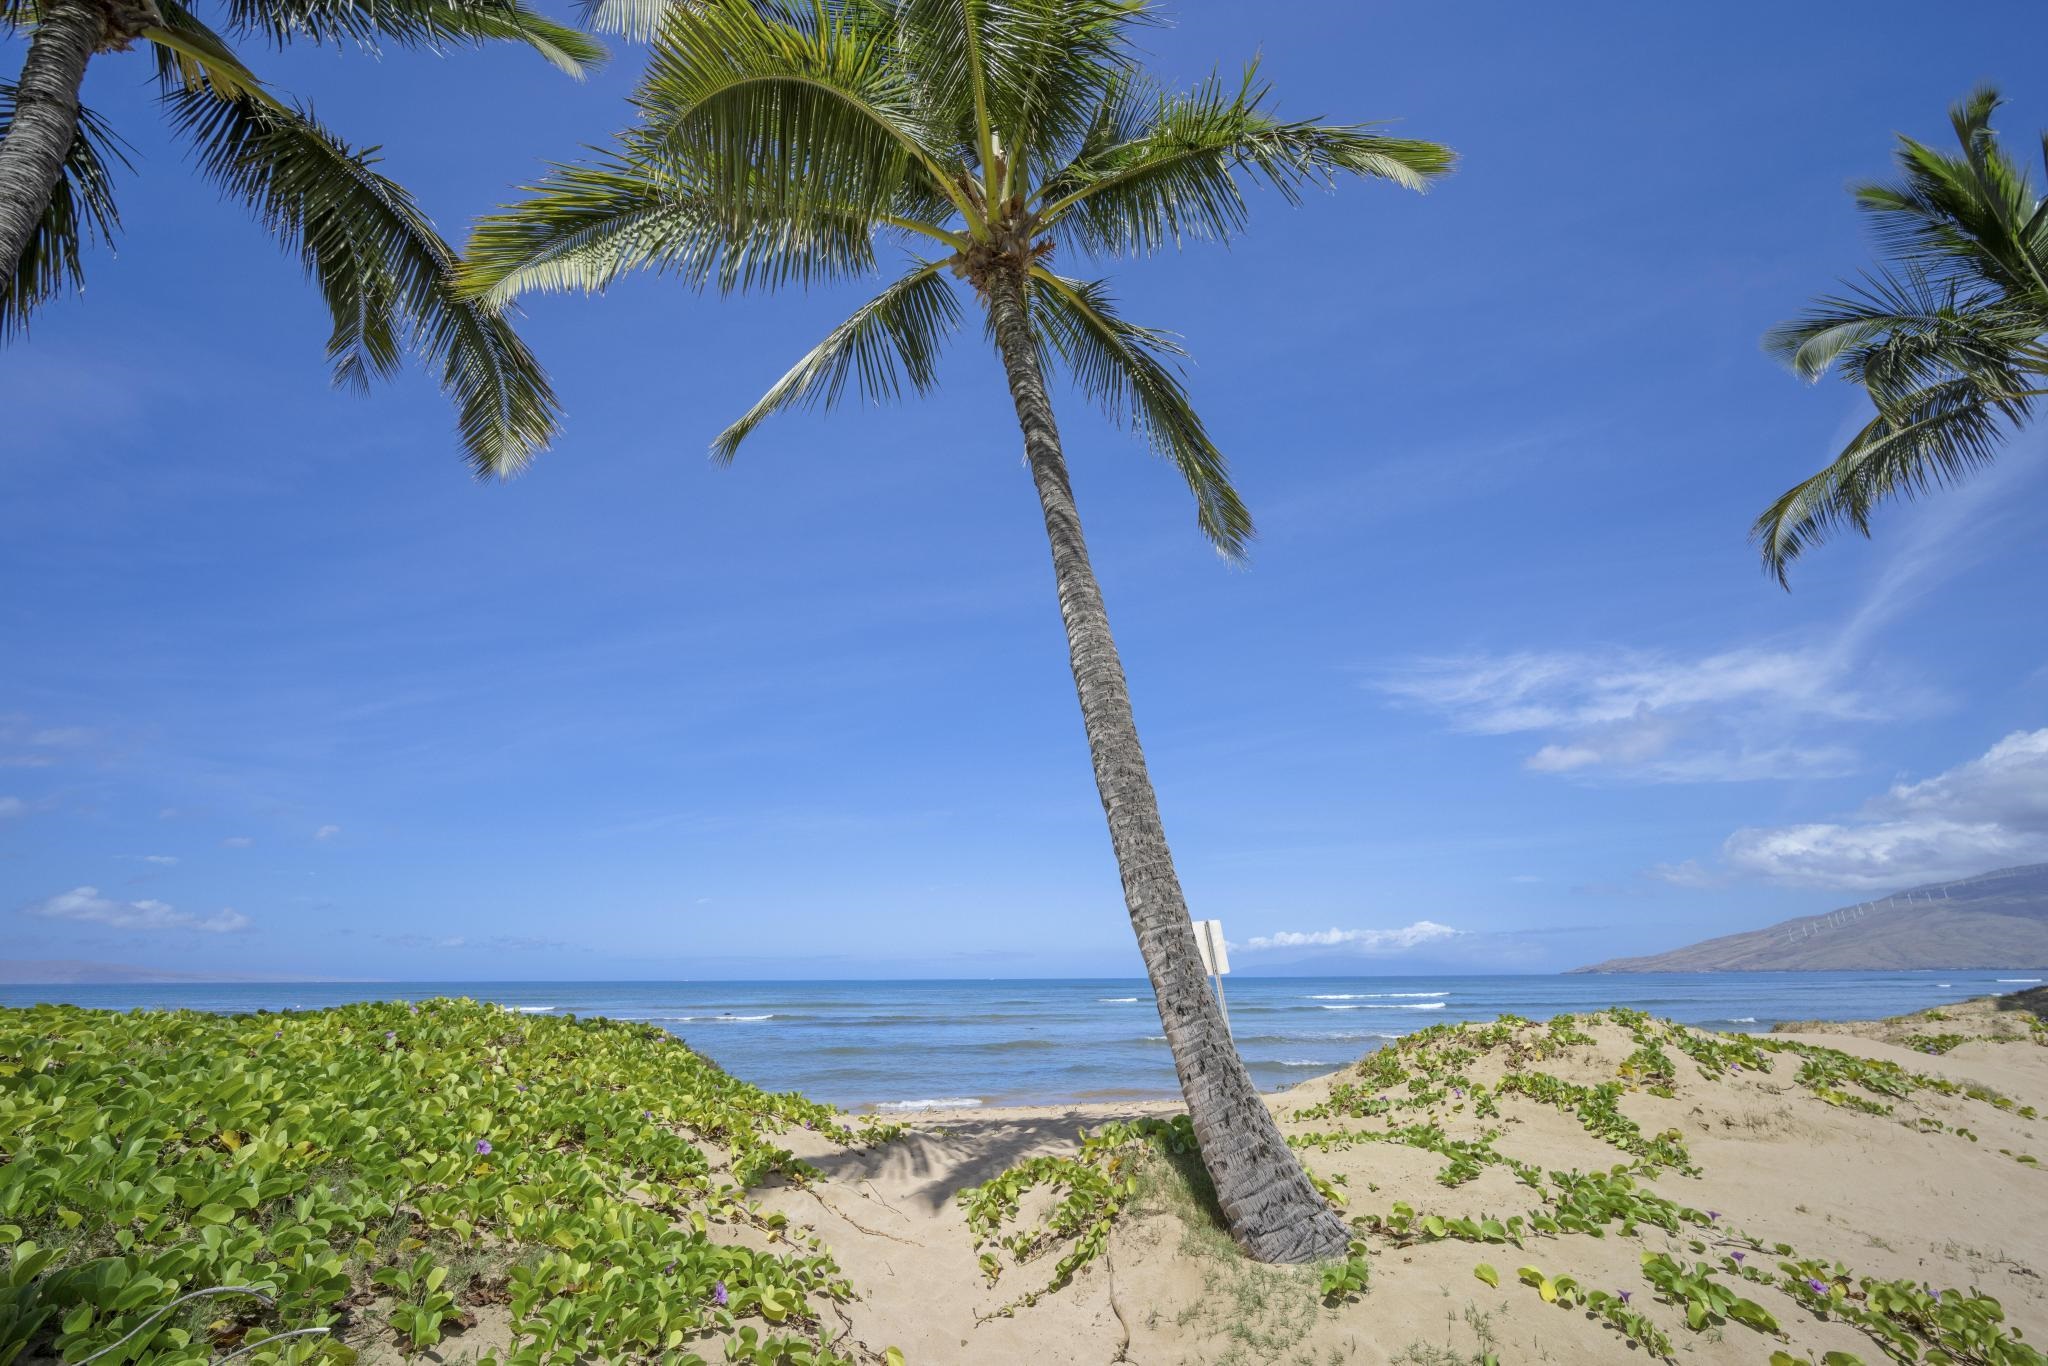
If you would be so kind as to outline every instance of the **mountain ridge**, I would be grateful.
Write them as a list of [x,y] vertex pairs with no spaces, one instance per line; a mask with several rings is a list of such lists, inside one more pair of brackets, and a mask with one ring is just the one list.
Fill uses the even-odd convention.
[[2048,863],[2000,869],[1956,880],[1918,885],[1888,896],[1750,931],[1716,937],[1659,954],[1619,958],[1570,970],[1575,973],[1874,970],[1960,970],[2032,968],[2048,964]]

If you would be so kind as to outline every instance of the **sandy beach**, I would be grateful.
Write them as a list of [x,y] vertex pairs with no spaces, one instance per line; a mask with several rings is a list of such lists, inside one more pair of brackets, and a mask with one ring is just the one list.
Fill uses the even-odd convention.
[[[1562,1308],[1516,1277],[1520,1266],[1619,1294],[1673,1340],[1686,1361],[1760,1363],[1776,1352],[1884,1359],[1873,1338],[1837,1312],[1824,1316],[1774,1284],[1732,1279],[1744,1265],[1779,1277],[1777,1245],[1842,1270],[1851,1307],[1861,1276],[1992,1295],[2029,1345],[2048,1341],[2047,1172],[2021,1158],[2048,1155],[2048,1133],[2027,1108],[2048,1103],[2048,1053],[2028,1014],[1981,1000],[1916,1017],[1769,1036],[1895,1064],[1930,1081],[1979,1091],[1918,1087],[1905,1097],[1834,1096],[1798,1082],[1802,1054],[1775,1052],[1771,1068],[1708,1068],[1677,1052],[1668,1096],[1631,1086],[1618,1108],[1647,1135],[1674,1131],[1698,1174],[1667,1168],[1637,1185],[1709,1216],[1672,1231],[1650,1225],[1525,1238],[1523,1246],[1365,1234],[1371,1286],[1360,1296],[1325,1304],[1313,1269],[1264,1267],[1241,1259],[1168,1170],[1152,1174],[1110,1232],[1106,1248],[1065,1286],[1022,1306],[1016,1300],[1047,1282],[1052,1250],[1019,1264],[1006,1250],[996,1284],[985,1278],[956,1194],[1032,1157],[1073,1153],[1079,1131],[1116,1118],[1173,1113],[1175,1106],[1142,1104],[937,1112],[918,1116],[898,1140],[852,1151],[814,1140],[797,1150],[825,1174],[813,1187],[776,1189],[764,1203],[820,1234],[860,1293],[844,1312],[848,1337],[876,1354],[893,1345],[911,1362],[1348,1363],[1629,1360],[1645,1353],[1583,1307]],[[1587,1088],[1616,1079],[1637,1043],[1627,1028],[1602,1018],[1539,1064],[1508,1046],[1481,1053],[1462,1070],[1490,1091],[1498,1114],[1481,1118],[1460,1094],[1399,1114],[1400,1124],[1435,1123],[1448,1140],[1474,1141],[1495,1130],[1498,1153],[1549,1171],[1603,1171],[1629,1158],[1559,1107],[1498,1089],[1508,1072],[1534,1070]],[[1402,1202],[1422,1216],[1499,1218],[1541,1206],[1538,1193],[1498,1163],[1447,1187],[1442,1153],[1383,1140],[1304,1148],[1310,1169],[1348,1193],[1347,1215],[1385,1214]],[[1644,1256],[1662,1252],[1686,1266],[1708,1262],[1775,1321],[1776,1335],[1729,1320],[1691,1331],[1684,1309],[1644,1281]],[[1350,1068],[1269,1098],[1289,1136],[1388,1125],[1308,1115],[1358,1079]],[[1024,1226],[1053,1201],[1043,1189],[1025,1198]],[[1474,1274],[1480,1262],[1497,1269],[1497,1287]],[[1905,1041],[1931,1036],[1945,1052]]]

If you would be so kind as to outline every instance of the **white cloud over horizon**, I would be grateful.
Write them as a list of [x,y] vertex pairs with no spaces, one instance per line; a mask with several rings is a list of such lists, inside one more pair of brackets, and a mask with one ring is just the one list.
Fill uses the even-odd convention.
[[[1842,820],[1737,829],[1723,844],[1722,861],[1728,872],[1792,885],[1887,892],[1916,883],[1966,877],[2005,865],[2048,860],[2048,728],[2010,733],[1979,756],[1919,782],[1900,781]],[[1679,885],[1711,885],[1712,874],[1691,861],[1656,872]]]
[[1409,925],[1393,929],[1332,929],[1309,932],[1285,931],[1253,938],[1233,948],[1255,951],[1277,948],[1346,946],[1365,952],[1399,952],[1427,943],[1457,936],[1463,932],[1452,927],[1427,920],[1419,920]]
[[101,896],[97,887],[81,886],[24,907],[23,914],[42,919],[100,925],[115,929],[152,931],[185,930],[207,933],[229,933],[246,929],[251,923],[248,917],[229,907],[209,916],[179,911],[167,903],[151,899],[119,901]]
[[1707,868],[1694,859],[1651,867],[1651,876],[1679,887],[1718,887],[1736,877],[1755,877],[1783,885],[1887,893],[1913,885],[1958,879],[2010,864],[2048,860],[2048,727],[2034,731],[2014,731],[1978,757],[1913,783],[1900,780],[1841,820],[1741,827],[1720,845],[1720,868]]
[[326,841],[341,833],[341,826],[334,824],[324,824],[315,831],[313,837],[317,841]]
[[1656,782],[1729,782],[1838,775],[1854,770],[1857,755],[1847,744],[1811,738],[1817,728],[1887,720],[1925,710],[1933,699],[1924,691],[1879,677],[1838,649],[1743,647],[1696,656],[1611,646],[1593,650],[1528,651],[1414,659],[1378,675],[1374,686],[1396,701],[1436,713],[1455,730],[1477,735],[1528,735],[1541,741],[1522,761],[1528,771]]

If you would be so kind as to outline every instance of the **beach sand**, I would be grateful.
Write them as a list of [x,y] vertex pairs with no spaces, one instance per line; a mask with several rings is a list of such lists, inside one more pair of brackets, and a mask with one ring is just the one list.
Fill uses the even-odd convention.
[[[1515,1273],[1525,1263],[1592,1288],[1632,1291],[1632,1303],[1670,1336],[1685,1361],[1764,1363],[1774,1350],[1885,1359],[1871,1338],[1838,1318],[1823,1322],[1775,1286],[1733,1283],[1776,1317],[1783,1341],[1733,1322],[1690,1332],[1682,1308],[1660,1301],[1640,1270],[1644,1252],[1663,1251],[1689,1265],[1761,1241],[1746,1257],[1775,1275],[1773,1243],[1868,1276],[1988,1293],[2033,1346],[2048,1344],[2048,1171],[2016,1160],[2021,1153],[2048,1157],[2048,1119],[2021,1118],[2018,1105],[2048,1106],[2048,1048],[2034,1043],[2026,1017],[1983,1000],[1924,1016],[1786,1034],[2011,1097],[2015,1109],[1919,1089],[1883,1116],[1829,1101],[1795,1081],[1799,1056],[1779,1053],[1771,1070],[1707,1077],[1681,1053],[1670,1098],[1629,1090],[1619,1107],[1647,1133],[1678,1129],[1700,1175],[1664,1171],[1645,1186],[1716,1216],[1708,1228],[1530,1238],[1523,1249],[1450,1240],[1402,1245],[1371,1236],[1369,1291],[1342,1304],[1324,1304],[1312,1269],[1263,1267],[1240,1259],[1192,1203],[1154,1192],[1116,1223],[1106,1250],[1067,1285],[1005,1315],[998,1311],[1047,1281],[1059,1248],[986,1282],[955,1193],[1034,1155],[1073,1153],[1079,1130],[1113,1118],[1175,1112],[1165,1104],[1034,1107],[920,1114],[902,1139],[848,1152],[817,1140],[797,1150],[827,1174],[813,1189],[775,1189],[763,1202],[819,1232],[861,1295],[843,1314],[850,1339],[877,1353],[893,1345],[915,1363],[1289,1363],[1470,1362],[1491,1350],[1502,1362],[1644,1360],[1612,1326],[1546,1302]],[[1303,1154],[1313,1172],[1345,1183],[1351,1214],[1389,1211],[1397,1200],[1441,1216],[1503,1216],[1541,1206],[1534,1192],[1497,1164],[1452,1189],[1435,1179],[1446,1160],[1436,1152],[1377,1142]],[[1426,1115],[1461,1140],[1498,1128],[1498,1151],[1546,1169],[1603,1170],[1626,1158],[1560,1110],[1517,1095],[1500,1095],[1498,1117],[1482,1119],[1450,1099]],[[1604,1021],[1590,1030],[1596,1040],[1540,1062],[1541,1071],[1584,1086],[1612,1080],[1635,1044],[1628,1030]],[[1269,1097],[1285,1132],[1386,1126],[1384,1121],[1298,1119],[1346,1079],[1349,1069]],[[1933,1055],[1900,1042],[1909,1034],[2009,1035]],[[1491,1086],[1508,1064],[1498,1051],[1464,1069]],[[1498,1289],[1474,1277],[1480,1261],[1499,1268]],[[1027,1221],[1051,1202],[1043,1191],[1025,1200]]]

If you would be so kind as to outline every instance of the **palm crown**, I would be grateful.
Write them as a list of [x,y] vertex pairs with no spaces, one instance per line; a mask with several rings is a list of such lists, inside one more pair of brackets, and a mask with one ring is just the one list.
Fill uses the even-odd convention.
[[[523,42],[572,75],[605,55],[594,39],[508,0],[222,0],[217,29],[181,0],[118,0],[105,6],[100,51],[122,50],[139,40],[153,60],[164,109],[174,131],[194,149],[196,165],[229,197],[244,202],[304,265],[324,296],[334,323],[327,350],[338,382],[357,388],[394,371],[411,348],[439,367],[442,387],[456,401],[465,450],[480,473],[509,473],[545,446],[554,428],[558,406],[541,369],[502,315],[455,294],[455,255],[405,189],[376,171],[374,149],[352,148],[316,119],[308,107],[273,96],[235,53],[231,39],[436,48],[495,40]],[[119,225],[112,171],[127,164],[116,132],[88,110],[84,110],[50,196],[10,278],[0,278],[0,339],[22,330],[38,306],[83,284],[82,249],[95,237],[111,242]],[[37,27],[57,8],[49,0],[0,0],[0,28]],[[18,87],[0,81],[0,139],[15,123]]]
[[1901,181],[1857,187],[1856,201],[1870,216],[1890,263],[1842,295],[1823,298],[1806,314],[1773,330],[1765,343],[1810,380],[1836,364],[1871,397],[1877,411],[1832,464],[1782,495],[1759,519],[1754,530],[1767,567],[1784,581],[1791,560],[1844,524],[1867,534],[1873,507],[1893,495],[1913,496],[1960,479],[1993,459],[2008,435],[2031,418],[2034,400],[2048,393],[2048,200],[2038,199],[2027,175],[2001,150],[1989,120],[2000,102],[1996,91],[1982,87],[1950,111],[1960,153],[1944,154],[1902,135],[1897,153]]
[[1252,522],[1179,378],[1173,339],[1120,317],[1104,284],[1058,273],[1055,255],[1130,256],[1193,238],[1227,240],[1245,223],[1247,185],[1263,183],[1289,195],[1347,172],[1418,187],[1450,167],[1451,154],[1437,144],[1389,137],[1369,127],[1279,121],[1254,70],[1232,84],[1213,79],[1187,92],[1163,92],[1131,61],[1130,29],[1146,17],[1142,0],[706,0],[657,15],[634,0],[614,0],[599,17],[655,35],[649,68],[634,98],[639,121],[593,160],[555,168],[522,204],[480,223],[466,253],[465,286],[495,307],[530,289],[601,290],[629,269],[668,271],[694,286],[736,291],[838,279],[876,270],[884,241],[911,249],[910,267],[811,350],[713,444],[726,460],[764,418],[790,406],[834,403],[850,389],[871,400],[932,387],[940,347],[962,321],[955,276],[984,290],[994,270],[1021,274],[1039,349],[1062,360],[1076,384],[1173,462],[1195,495],[1201,529],[1227,554],[1243,550]]

